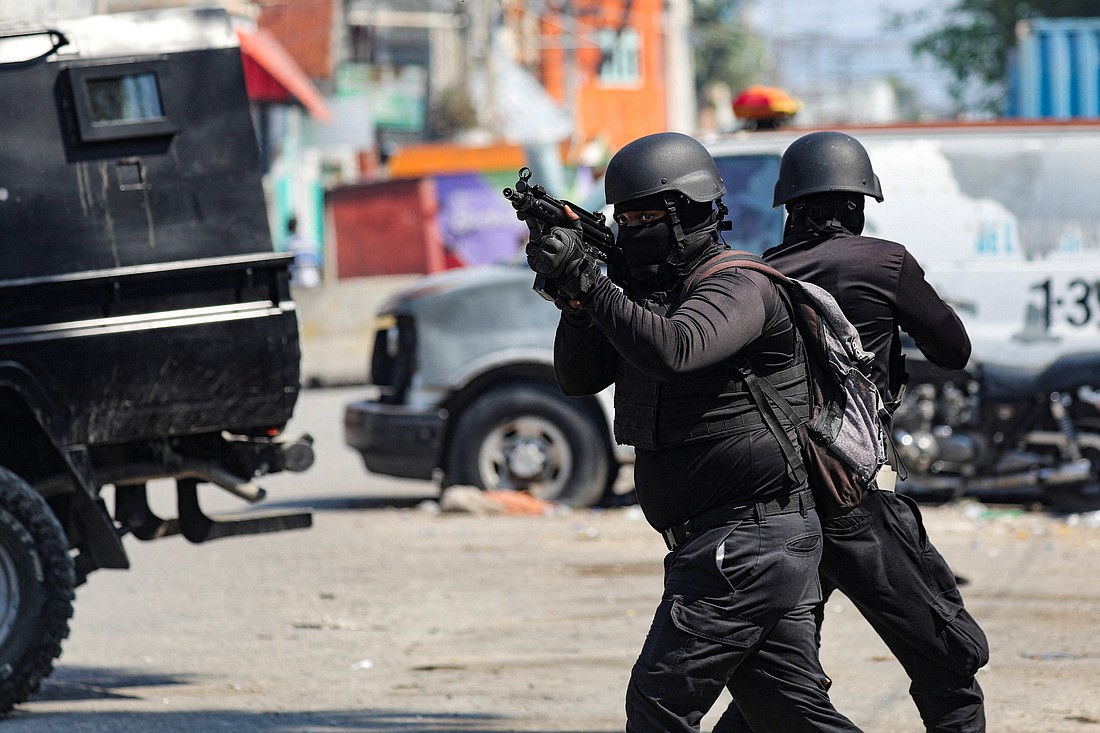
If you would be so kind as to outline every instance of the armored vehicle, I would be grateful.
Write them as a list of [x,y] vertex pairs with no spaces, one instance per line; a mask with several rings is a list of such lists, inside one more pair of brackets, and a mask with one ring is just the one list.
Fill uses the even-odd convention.
[[[266,472],[306,469],[313,461],[310,439],[282,439],[299,392],[298,320],[288,285],[289,256],[273,252],[261,182],[261,167],[235,31],[226,13],[195,9],[101,16],[0,30],[0,88],[6,101],[0,143],[0,375],[0,712],[25,699],[51,670],[68,630],[75,587],[97,568],[128,568],[124,535],[149,540],[179,533],[194,543],[227,536],[310,526],[309,512],[212,518],[200,509],[197,486],[211,483],[254,503],[265,493],[252,480]],[[178,517],[162,518],[151,510],[146,491],[162,485],[177,492]]]

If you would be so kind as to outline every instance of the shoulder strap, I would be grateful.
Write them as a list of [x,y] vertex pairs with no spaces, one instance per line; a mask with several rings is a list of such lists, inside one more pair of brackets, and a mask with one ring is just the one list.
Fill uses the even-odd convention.
[[707,260],[691,274],[686,283],[689,289],[693,288],[706,278],[720,271],[736,267],[754,270],[760,272],[785,285],[789,285],[791,281],[787,276],[769,265],[758,256],[749,252],[734,250],[729,250],[717,254]]
[[761,378],[756,375],[747,359],[741,359],[738,367],[741,372],[746,385],[765,423],[779,444],[788,465],[788,472],[797,486],[807,480],[807,470],[798,450],[792,442],[779,421],[773,406],[778,407],[787,418],[791,425],[797,427],[801,422],[790,404],[766,378]]

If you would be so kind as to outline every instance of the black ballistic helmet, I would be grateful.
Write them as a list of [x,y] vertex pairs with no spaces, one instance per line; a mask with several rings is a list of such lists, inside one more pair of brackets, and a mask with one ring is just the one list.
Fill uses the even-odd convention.
[[790,144],[781,159],[779,176],[774,191],[773,208],[808,195],[827,192],[846,192],[868,195],[881,202],[883,197],[879,180],[874,172],[867,152],[857,140],[844,133],[832,131],[807,133]]
[[664,192],[676,192],[694,202],[712,202],[725,195],[726,189],[713,158],[702,144],[690,136],[674,132],[664,132],[644,136],[629,143],[618,151],[609,161],[605,175],[605,194],[607,203],[612,205]]

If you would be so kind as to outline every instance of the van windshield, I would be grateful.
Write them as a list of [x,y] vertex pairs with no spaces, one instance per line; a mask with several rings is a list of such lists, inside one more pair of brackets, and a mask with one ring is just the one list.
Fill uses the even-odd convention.
[[[755,155],[736,155],[714,158],[727,189],[722,201],[729,207],[729,217],[733,224],[732,231],[722,233],[724,241],[734,248],[759,254],[781,242],[784,217],[782,208],[772,208],[774,186],[778,177],[780,158],[779,154],[759,154]],[[578,204],[592,212],[603,212],[612,231],[617,232],[611,207],[605,204],[602,181]]]

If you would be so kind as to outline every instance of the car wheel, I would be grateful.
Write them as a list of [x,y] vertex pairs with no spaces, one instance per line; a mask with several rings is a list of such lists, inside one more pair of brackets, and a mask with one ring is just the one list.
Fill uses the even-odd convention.
[[52,670],[54,661],[61,652],[61,642],[69,633],[68,623],[73,611],[75,573],[64,531],[45,500],[17,475],[0,467],[0,712],[9,711],[15,704],[25,701]]
[[547,387],[531,384],[498,388],[480,397],[463,412],[455,427],[448,455],[451,483],[471,485],[484,489],[502,490],[525,490],[546,501],[578,507],[594,506],[603,497],[610,473],[610,456],[604,435],[579,401],[574,401]]

